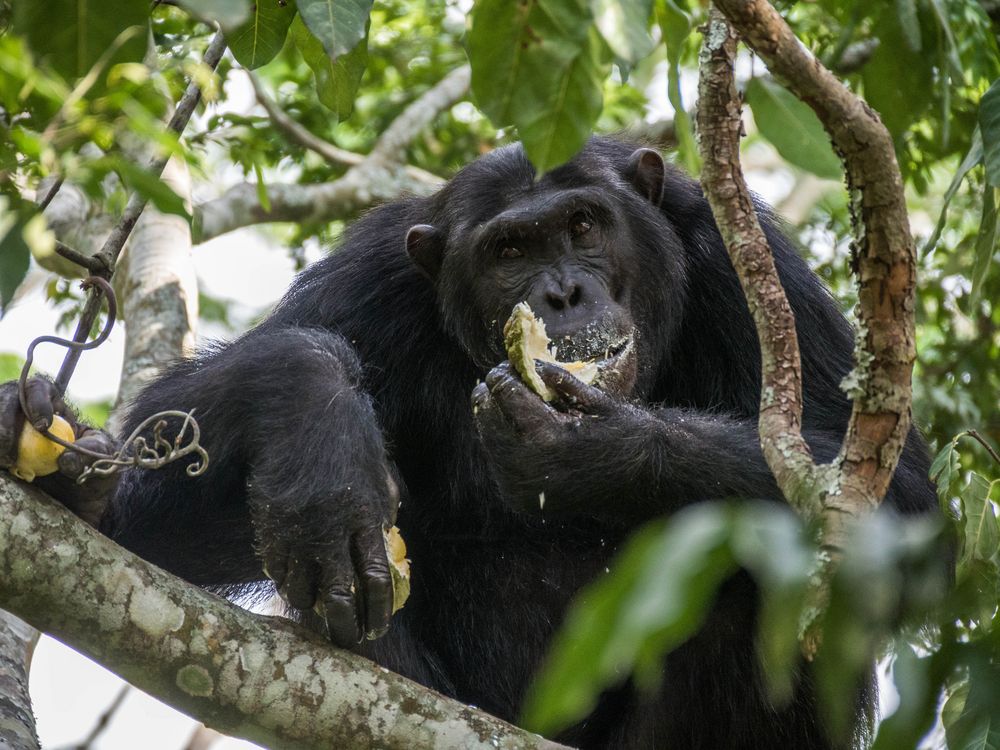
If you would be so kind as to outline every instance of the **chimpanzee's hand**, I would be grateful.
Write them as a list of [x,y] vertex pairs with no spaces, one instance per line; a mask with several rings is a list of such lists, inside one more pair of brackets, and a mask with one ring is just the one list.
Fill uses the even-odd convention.
[[614,399],[600,389],[587,385],[556,365],[535,361],[542,380],[558,395],[552,402],[546,402],[524,383],[510,363],[505,362],[494,368],[472,393],[472,405],[478,428],[506,501],[519,509],[537,512],[588,512],[590,498],[607,498],[606,488],[622,476],[624,466],[604,464],[604,457],[614,453],[607,448],[647,429],[651,417],[640,410]]
[[251,478],[250,499],[258,555],[281,596],[296,610],[315,610],[326,619],[330,640],[345,649],[356,645],[364,638],[377,638],[387,631],[393,606],[393,588],[383,531],[394,524],[400,496],[390,468],[369,399],[363,393],[346,385],[332,397],[324,397],[325,412],[298,420],[292,453],[274,444],[262,447]]
[[[57,458],[58,472],[35,478],[34,483],[42,490],[65,505],[74,513],[91,525],[97,526],[107,507],[117,479],[114,475],[107,477],[91,476],[81,485],[76,480],[93,459],[71,450],[66,450]],[[72,425],[76,445],[107,454],[113,453],[117,447],[109,434],[80,423],[71,409],[67,406],[57,388],[47,379],[35,377],[27,381],[25,389],[28,410],[33,424],[38,429],[48,429],[52,424],[54,415],[59,415]],[[0,468],[8,469],[16,463],[19,439],[26,417],[20,406],[17,381],[0,384]]]

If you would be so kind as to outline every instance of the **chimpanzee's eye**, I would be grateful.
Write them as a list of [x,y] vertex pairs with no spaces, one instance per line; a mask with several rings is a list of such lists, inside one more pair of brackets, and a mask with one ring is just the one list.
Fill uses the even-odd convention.
[[587,217],[587,216],[581,213],[577,213],[572,217],[570,224],[570,233],[573,238],[578,238],[588,233],[592,228],[592,224]]
[[501,247],[498,256],[502,259],[511,259],[523,257],[523,252],[516,247],[508,245]]

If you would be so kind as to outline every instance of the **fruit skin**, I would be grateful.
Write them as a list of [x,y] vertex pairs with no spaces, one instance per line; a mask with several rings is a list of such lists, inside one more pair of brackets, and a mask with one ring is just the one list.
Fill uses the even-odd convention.
[[536,371],[534,359],[552,363],[566,370],[586,384],[593,384],[598,374],[597,364],[590,362],[562,362],[556,359],[557,351],[552,348],[543,321],[535,316],[527,302],[521,302],[515,306],[503,330],[505,347],[511,362],[526,384],[545,401],[549,401],[556,397],[556,393],[546,385]]
[[[64,452],[65,447],[50,440],[26,421],[21,432],[18,443],[17,460],[11,468],[11,473],[24,480],[30,482],[36,477],[50,475],[58,470],[57,458]],[[68,442],[74,442],[75,437],[72,425],[62,417],[55,415],[48,432]]]
[[393,587],[393,613],[402,608],[410,594],[410,562],[406,557],[406,546],[397,527],[394,526],[384,532],[386,550],[389,561]]

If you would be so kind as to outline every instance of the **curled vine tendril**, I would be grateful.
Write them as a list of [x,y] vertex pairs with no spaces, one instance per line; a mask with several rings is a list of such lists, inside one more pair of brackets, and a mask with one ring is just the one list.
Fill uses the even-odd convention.
[[[107,476],[129,467],[156,469],[188,456],[197,457],[186,468],[186,473],[192,477],[201,475],[207,470],[209,461],[208,453],[200,444],[200,428],[193,416],[193,410],[189,412],[170,410],[157,413],[144,420],[122,443],[120,448],[111,454],[93,450],[62,439],[47,429],[37,430],[48,439],[70,450],[93,459],[76,481],[82,483],[91,476]],[[18,395],[22,410],[31,424],[36,422],[28,406],[26,388],[36,346],[43,343],[53,343],[74,351],[87,351],[95,348],[107,340],[112,330],[117,314],[116,298],[110,284],[100,276],[89,276],[81,283],[84,289],[97,288],[107,301],[108,307],[107,319],[101,333],[91,342],[73,341],[49,335],[38,336],[30,343],[18,382]],[[163,433],[172,418],[183,420],[175,437],[171,441]]]

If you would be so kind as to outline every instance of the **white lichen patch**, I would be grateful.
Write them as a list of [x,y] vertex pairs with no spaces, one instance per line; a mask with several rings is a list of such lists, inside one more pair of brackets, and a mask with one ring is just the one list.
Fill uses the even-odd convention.
[[212,695],[214,687],[214,683],[208,670],[201,666],[192,664],[183,666],[177,673],[176,682],[179,688],[189,695],[201,697],[208,697]]
[[129,615],[132,622],[142,631],[155,638],[161,638],[168,633],[177,631],[183,626],[185,618],[184,611],[163,593],[151,588],[141,588],[133,592],[129,607]]
[[290,682],[300,684],[306,689],[312,692],[317,692],[318,685],[307,684],[307,681],[311,683],[310,677],[315,678],[315,674],[312,674],[313,661],[311,657],[305,654],[301,654],[296,656],[287,662],[284,667],[285,675]]
[[53,553],[60,561],[60,565],[74,566],[79,559],[79,550],[75,545],[67,543],[61,542],[56,544],[51,548]]
[[261,669],[268,657],[266,650],[261,644],[249,642],[240,646],[238,650],[240,666],[245,671],[253,673]]
[[19,512],[10,522],[11,535],[16,537],[23,536],[29,536],[34,526],[31,515],[25,512]]

